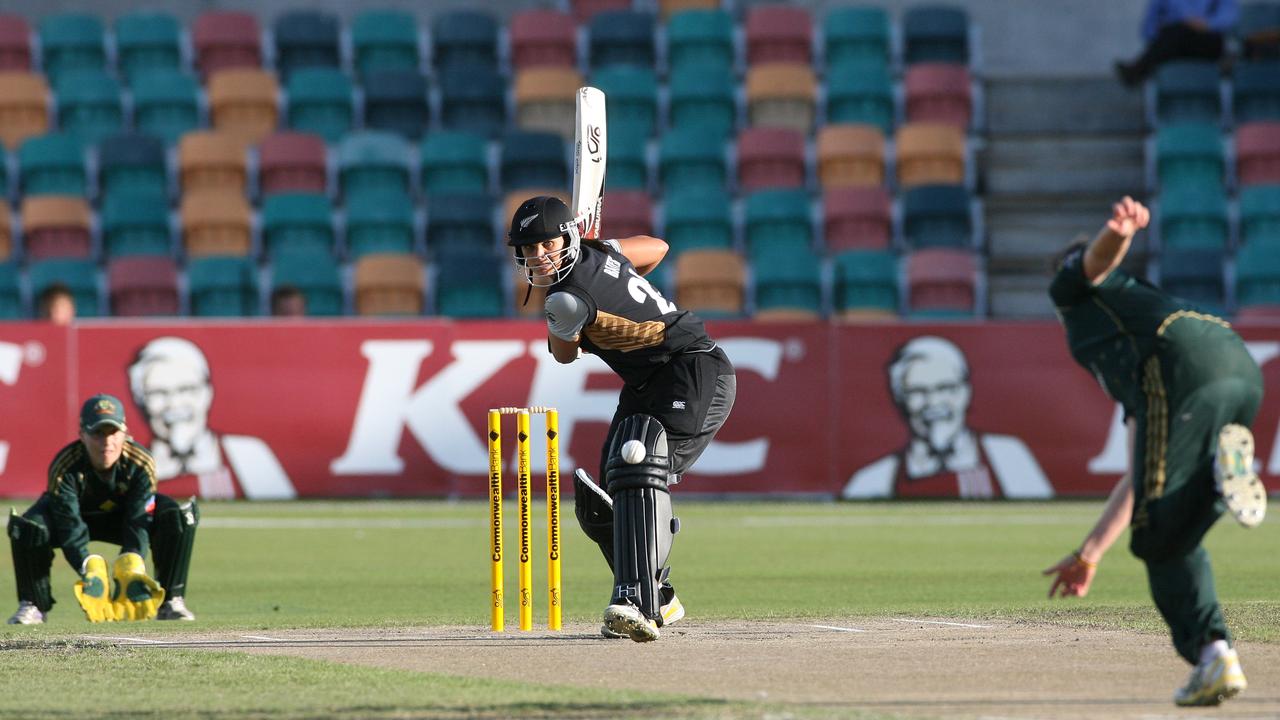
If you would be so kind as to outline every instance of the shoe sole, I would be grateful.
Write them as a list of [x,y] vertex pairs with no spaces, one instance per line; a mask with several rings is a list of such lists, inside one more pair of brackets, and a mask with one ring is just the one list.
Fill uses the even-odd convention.
[[659,635],[658,629],[646,621],[637,612],[633,615],[629,613],[614,611],[612,606],[605,611],[604,628],[623,637],[627,637],[636,642],[650,642],[658,639]]
[[1210,695],[1198,697],[1193,701],[1185,702],[1175,702],[1176,705],[1184,707],[1203,707],[1216,706],[1240,694],[1246,687],[1241,685],[1239,686],[1228,686]]
[[1253,468],[1254,454],[1254,441],[1252,433],[1247,427],[1237,424],[1227,424],[1220,432],[1215,466],[1219,487],[1228,510],[1239,524],[1247,528],[1257,527],[1265,518],[1268,493]]

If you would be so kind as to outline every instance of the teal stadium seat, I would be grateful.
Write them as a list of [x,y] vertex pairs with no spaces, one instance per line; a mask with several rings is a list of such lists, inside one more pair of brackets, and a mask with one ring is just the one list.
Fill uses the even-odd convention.
[[382,253],[406,254],[414,252],[414,213],[413,202],[406,193],[384,190],[358,193],[348,196],[346,204],[345,226],[347,257],[354,260],[369,254]]
[[1221,316],[1225,314],[1225,287],[1223,277],[1223,249],[1191,248],[1185,249],[1165,248],[1160,255],[1160,275],[1162,288],[1169,293],[1194,303],[1210,313]]
[[606,99],[609,138],[622,135],[647,137],[653,134],[657,126],[658,110],[658,81],[652,68],[626,65],[615,65],[594,71],[590,84],[604,92]]
[[970,248],[973,243],[973,232],[969,194],[963,185],[922,185],[907,190],[902,197],[903,219],[903,232],[907,246],[913,249],[932,248]]
[[16,263],[10,262],[0,263],[0,320],[16,320],[24,318],[23,307],[19,282],[20,273]]
[[271,287],[276,288],[287,285],[297,288],[306,296],[307,316],[341,316],[345,308],[343,287],[337,260],[330,255],[318,255],[282,253],[271,262]]
[[610,10],[596,13],[589,22],[589,48],[590,64],[592,68],[599,69],[614,65],[631,65],[646,68],[653,68],[655,60],[655,20],[651,13],[632,10]]
[[146,69],[140,71],[132,80],[133,117],[136,130],[162,138],[169,145],[175,145],[184,133],[201,128],[201,113],[199,95],[199,83],[193,74],[174,69]]
[[286,90],[288,104],[287,115],[289,127],[296,131],[312,133],[321,137],[330,145],[336,145],[353,128],[355,112],[353,87],[349,78],[337,68],[306,67],[295,70],[289,75]]
[[494,201],[488,194],[481,192],[462,192],[450,191],[427,194],[427,216],[426,239],[429,251],[436,260],[455,255],[473,257],[482,255],[491,258],[495,257],[495,232],[493,222]]
[[1162,193],[1159,198],[1159,234],[1163,250],[1189,250],[1193,249],[1222,251],[1226,246],[1229,231],[1226,196],[1220,187],[1212,185],[1197,186],[1179,185]]
[[104,254],[110,258],[145,255],[168,256],[173,254],[173,248],[168,199],[165,195],[147,191],[117,190],[106,195],[102,205],[101,222],[101,231]]
[[369,191],[391,190],[408,195],[410,188],[410,162],[412,147],[406,140],[395,134],[386,132],[364,131],[350,134],[343,139],[338,151],[339,179],[343,194],[348,196]]
[[608,133],[609,138],[607,146],[607,186],[612,189],[631,189],[644,190],[648,188],[648,165],[647,156],[648,134],[638,134],[635,127],[631,126],[618,131],[610,127]]
[[1238,21],[1235,30],[1235,36],[1241,47],[1241,56],[1251,59],[1280,59],[1280,3],[1274,2],[1250,2],[1241,4]]
[[473,133],[487,137],[493,137],[501,133],[506,125],[506,83],[496,68],[487,65],[449,66],[438,74],[441,123],[444,129]]
[[440,13],[434,20],[432,28],[432,44],[434,52],[434,67],[439,71],[449,68],[479,66],[497,69],[499,30],[498,21],[489,13],[476,10],[457,10]]
[[484,137],[470,133],[455,131],[430,133],[421,142],[421,186],[428,197],[433,193],[446,192],[486,192],[489,187],[487,148],[487,141]]
[[673,256],[691,249],[732,249],[734,245],[734,234],[729,195],[720,187],[702,187],[665,195],[662,212],[664,228],[664,238],[670,246]]
[[177,19],[168,13],[152,11],[133,11],[118,16],[114,23],[117,63],[122,79],[131,86],[141,74],[160,68],[175,70],[181,69],[183,60],[182,53],[181,27]]
[[87,192],[87,173],[83,147],[77,138],[63,133],[52,133],[26,139],[18,149],[18,169],[20,186],[22,195],[72,195],[85,196]]
[[1156,170],[1160,188],[1167,188],[1183,186],[1223,186],[1225,162],[1222,138],[1218,126],[1207,123],[1176,123],[1159,128],[1156,137]]
[[1156,120],[1158,124],[1185,122],[1201,122],[1215,124],[1221,122],[1222,110],[1219,67],[1216,62],[1190,60],[1179,60],[1162,64],[1156,72],[1155,83]]
[[735,133],[737,124],[736,81],[730,68],[714,65],[685,67],[672,71],[669,80],[669,125],[671,129],[701,127],[715,133],[722,138],[727,138]]
[[126,132],[105,137],[98,147],[98,183],[101,194],[106,195],[123,192],[144,193],[166,199],[169,192],[169,184],[165,146],[162,140],[148,134]]
[[261,213],[263,250],[268,259],[291,253],[299,256],[314,255],[332,255],[336,244],[333,222],[333,209],[326,195],[318,193],[289,192],[269,195],[263,200]]
[[696,188],[723,189],[727,187],[727,164],[724,141],[716,131],[703,127],[696,126],[670,130],[662,135],[659,150],[659,178],[665,195],[669,197],[690,191]]
[[87,144],[95,144],[108,135],[120,132],[124,126],[124,113],[121,90],[117,81],[102,70],[79,69],[63,71],[54,86],[56,98],[58,123],[62,131],[74,135]]
[[359,76],[363,78],[374,72],[386,70],[415,70],[419,68],[421,56],[416,22],[410,13],[394,10],[368,10],[358,13],[353,19],[351,33],[354,67]]
[[98,272],[95,264],[92,260],[77,258],[56,258],[32,262],[28,268],[28,277],[33,297],[38,297],[51,285],[58,283],[65,285],[71,293],[75,303],[77,317],[97,317],[105,315],[105,310],[100,301],[98,285]]
[[822,314],[822,280],[820,259],[810,248],[783,246],[766,243],[753,250],[751,264],[755,294],[755,311],[759,313],[780,311],[810,313],[816,316]]
[[1236,304],[1241,307],[1257,305],[1280,305],[1280,254],[1273,245],[1257,244],[1243,246],[1236,255]]
[[837,314],[852,314],[868,312],[898,313],[900,305],[897,258],[890,250],[851,250],[834,255],[833,307]]
[[924,62],[947,63],[965,65],[969,64],[968,31],[968,16],[962,7],[937,5],[933,6],[917,6],[909,8],[903,14],[904,61],[908,64]]
[[515,130],[504,134],[501,155],[501,169],[502,187],[507,191],[523,188],[568,188],[569,182],[565,142],[560,135],[551,133]]
[[810,198],[807,192],[801,189],[767,189],[752,193],[746,197],[744,209],[746,252],[754,267],[757,257],[773,257],[762,253],[772,253],[775,249],[805,252],[812,250],[814,237],[812,223]]
[[437,315],[455,318],[496,318],[506,316],[507,302],[505,293],[510,273],[505,271],[511,267],[490,254],[470,256],[461,255],[442,258],[437,262],[435,311]]
[[734,66],[734,24],[732,16],[723,9],[692,9],[679,12],[671,16],[666,26],[667,42],[667,60],[671,72],[694,68],[719,67],[731,70]]
[[869,124],[877,127],[886,135],[892,135],[895,122],[895,104],[892,83],[886,63],[880,60],[850,59],[829,66],[826,83],[827,105],[827,122],[843,124]]
[[890,59],[890,21],[885,8],[870,6],[853,6],[849,7],[836,7],[827,12],[822,28],[824,38],[827,66],[835,66],[846,62],[875,61],[887,64]]
[[426,79],[416,71],[406,70],[388,70],[371,73],[363,82],[364,100],[364,124],[368,129],[390,131],[412,140],[420,138],[427,130],[430,123],[430,114],[428,102],[428,87]]
[[276,49],[275,60],[277,70],[283,80],[291,78],[293,73],[303,68],[339,68],[341,64],[340,35],[341,31],[339,18],[332,13],[310,9],[294,9],[277,16],[273,26],[273,35]]
[[191,259],[187,266],[187,277],[190,315],[198,317],[238,317],[259,315],[259,302],[257,270],[252,261],[247,257],[207,256]]
[[1280,185],[1258,185],[1243,188],[1239,195],[1240,218],[1240,236],[1242,244],[1268,243],[1272,247],[1280,250]]
[[103,71],[106,67],[105,29],[102,20],[95,14],[64,13],[48,15],[41,20],[38,27],[43,69],[51,84],[55,86],[64,73],[77,70],[90,70]]
[[1280,120],[1280,61],[1269,60],[1254,62],[1237,62],[1234,67],[1232,89],[1234,121],[1238,124],[1254,122]]

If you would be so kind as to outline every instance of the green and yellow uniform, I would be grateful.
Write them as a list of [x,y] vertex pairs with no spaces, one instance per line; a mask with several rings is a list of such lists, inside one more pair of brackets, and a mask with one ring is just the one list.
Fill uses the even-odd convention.
[[1146,564],[1153,599],[1170,628],[1179,655],[1195,665],[1203,644],[1218,638],[1230,640],[1217,599],[1208,555],[1200,541],[1224,509],[1214,482],[1213,466],[1219,430],[1229,422],[1250,426],[1262,401],[1262,374],[1239,335],[1225,321],[1116,268],[1096,287],[1084,276],[1082,247],[1068,254],[1052,281],[1049,291],[1066,332],[1070,352],[1077,362],[1091,372],[1137,427],[1130,472],[1135,496],[1129,549]]

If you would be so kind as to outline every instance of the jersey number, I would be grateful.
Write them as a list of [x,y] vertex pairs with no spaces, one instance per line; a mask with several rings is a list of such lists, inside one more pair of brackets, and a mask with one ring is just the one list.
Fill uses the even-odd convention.
[[646,296],[654,300],[661,314],[668,314],[677,311],[676,305],[662,297],[660,293],[645,279],[632,269],[628,269],[628,273],[632,276],[628,282],[628,290],[632,298],[638,303],[644,304]]

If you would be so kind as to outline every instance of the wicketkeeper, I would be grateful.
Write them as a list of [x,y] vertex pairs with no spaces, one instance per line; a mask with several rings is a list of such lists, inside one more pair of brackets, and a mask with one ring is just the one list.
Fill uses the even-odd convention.
[[[128,437],[122,403],[111,395],[94,395],[81,408],[79,438],[57,452],[48,472],[48,490],[22,516],[11,510],[8,528],[20,605],[8,624],[40,624],[54,604],[49,577],[56,546],[82,578],[72,587],[80,605],[90,622],[145,620],[194,620],[183,599],[199,513],[194,498],[181,505],[167,496],[157,494],[154,462],[147,449]],[[109,568],[103,556],[89,553],[89,540],[118,544],[122,551]],[[148,575],[143,558],[154,544],[156,579]]]

